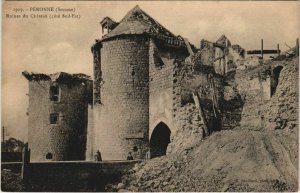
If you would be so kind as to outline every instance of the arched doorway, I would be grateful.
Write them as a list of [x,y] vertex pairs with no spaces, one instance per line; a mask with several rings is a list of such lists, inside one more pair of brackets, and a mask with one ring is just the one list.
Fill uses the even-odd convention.
[[171,132],[169,128],[165,123],[161,122],[154,128],[154,129],[151,136],[150,143],[150,157],[153,158],[161,156],[166,155],[166,153],[167,147],[170,142],[170,138]]
[[282,66],[277,66],[277,67],[273,69],[272,77],[271,86],[271,96],[273,96],[275,94],[276,90],[277,87],[279,82],[278,83],[279,79],[278,81],[280,74],[280,73],[283,68]]

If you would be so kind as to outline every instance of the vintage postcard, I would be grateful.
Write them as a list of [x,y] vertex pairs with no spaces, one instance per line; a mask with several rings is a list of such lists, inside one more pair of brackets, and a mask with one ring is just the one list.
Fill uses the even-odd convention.
[[2,1],[2,93],[1,191],[13,192],[160,192],[298,192],[298,133],[298,101],[300,10],[300,1],[26,1]]

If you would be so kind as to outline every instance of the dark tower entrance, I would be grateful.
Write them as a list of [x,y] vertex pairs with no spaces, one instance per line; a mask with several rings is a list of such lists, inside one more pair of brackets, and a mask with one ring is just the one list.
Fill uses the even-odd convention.
[[170,136],[171,132],[168,126],[162,122],[161,122],[154,128],[150,141],[150,154],[151,158],[153,158],[161,156],[166,155],[166,153],[167,147],[170,142]]

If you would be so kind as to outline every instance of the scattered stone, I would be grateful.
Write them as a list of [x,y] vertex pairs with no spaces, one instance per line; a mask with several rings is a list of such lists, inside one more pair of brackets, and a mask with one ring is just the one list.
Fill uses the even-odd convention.
[[229,185],[227,184],[226,184],[222,187],[221,192],[225,192],[229,189]]
[[122,183],[119,183],[117,186],[118,191],[120,189],[124,189],[125,187],[126,186]]

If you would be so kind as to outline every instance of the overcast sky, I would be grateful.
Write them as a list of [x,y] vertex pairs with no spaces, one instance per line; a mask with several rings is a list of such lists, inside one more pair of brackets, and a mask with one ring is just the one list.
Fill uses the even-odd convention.
[[287,49],[286,44],[294,47],[296,38],[299,37],[299,1],[277,2],[255,2],[251,1],[245,2],[194,2],[178,2],[174,1],[168,2],[136,2],[132,1],[118,2],[97,2],[93,1],[87,2],[5,2],[3,6],[3,14],[12,13],[12,8],[28,8],[34,6],[59,6],[63,8],[76,8],[76,13],[81,15],[80,20],[72,19],[60,19],[56,20],[42,19],[4,19],[2,31],[3,35],[2,90],[2,123],[7,129],[7,133],[11,136],[27,140],[27,122],[26,113],[28,105],[28,82],[20,73],[25,70],[37,72],[50,73],[61,71],[72,73],[85,73],[92,76],[92,56],[90,48],[94,41],[102,36],[99,23],[106,15],[118,21],[132,8],[137,5],[173,33],[188,38],[197,48],[201,39],[214,41],[224,33],[232,43],[239,44],[246,49],[260,49],[260,39],[264,38],[264,49],[276,49],[277,42],[283,50]]

